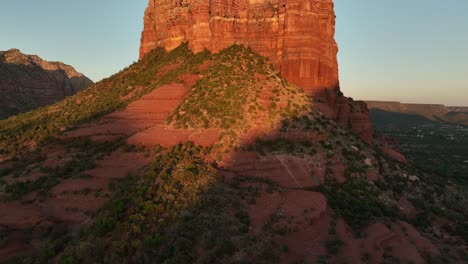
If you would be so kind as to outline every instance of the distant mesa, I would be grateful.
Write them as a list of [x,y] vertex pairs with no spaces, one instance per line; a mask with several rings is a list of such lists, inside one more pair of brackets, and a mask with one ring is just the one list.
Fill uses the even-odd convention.
[[387,116],[392,113],[399,114],[401,118],[403,114],[404,115],[423,118],[429,121],[440,122],[444,122],[463,125],[468,125],[468,107],[462,107],[446,106],[442,104],[426,104],[404,103],[389,101],[366,101],[367,104],[371,112],[382,111],[387,112]]
[[23,54],[19,49],[11,49],[7,51],[0,51],[0,119],[23,112],[29,111],[36,108],[54,103],[87,87],[93,83],[90,79],[78,72],[72,67],[61,62],[52,62],[46,61],[35,55],[29,55]]

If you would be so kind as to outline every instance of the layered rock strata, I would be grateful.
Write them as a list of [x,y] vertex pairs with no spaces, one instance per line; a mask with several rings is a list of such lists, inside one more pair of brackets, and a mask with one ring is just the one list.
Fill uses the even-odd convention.
[[338,66],[336,57],[338,50],[334,37],[335,29],[335,17],[333,0],[205,0],[201,1],[193,0],[174,1],[170,0],[150,0],[145,15],[140,53],[141,57],[156,47],[163,47],[169,51],[184,42],[188,42],[191,49],[195,52],[207,49],[213,52],[217,52],[235,43],[251,47],[255,52],[270,58],[271,63],[281,69],[282,75],[291,82],[309,90],[327,87],[336,87],[338,83]]
[[[353,131],[363,131],[360,135],[369,142],[372,137],[372,129],[365,104],[351,102],[340,95],[337,56],[338,48],[334,38],[335,30],[335,17],[333,0],[160,0],[150,0],[144,16],[144,28],[141,39],[140,58],[158,46],[171,50],[187,41],[192,51],[197,52],[207,49],[212,52],[217,52],[233,44],[242,44],[249,47],[254,51],[269,58],[271,62],[289,82],[299,86],[309,93],[326,100],[330,112],[328,116],[336,118],[345,126],[350,122],[354,124]],[[364,110],[355,115],[352,109]]]

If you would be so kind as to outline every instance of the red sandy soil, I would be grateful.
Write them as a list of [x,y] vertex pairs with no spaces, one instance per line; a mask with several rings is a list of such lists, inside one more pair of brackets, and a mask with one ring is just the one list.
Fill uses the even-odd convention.
[[161,86],[138,100],[130,104],[123,111],[112,113],[103,117],[97,122],[86,124],[75,130],[64,133],[63,139],[84,136],[91,136],[92,139],[102,141],[111,140],[119,136],[131,136],[128,140],[128,144],[141,145],[148,147],[153,147],[157,145],[168,146],[174,145],[186,141],[192,141],[197,144],[206,146],[211,145],[218,140],[219,133],[217,129],[196,130],[182,129],[176,129],[168,127],[165,122],[169,114],[173,112],[183,101],[190,89],[201,77],[193,74],[184,74],[179,79],[185,83],[175,83]]
[[[66,179],[51,189],[51,196],[42,201],[29,204],[14,202],[0,204],[0,212],[9,212],[4,216],[0,217],[0,226],[5,226],[12,230],[21,230],[45,223],[64,223],[73,229],[89,221],[88,213],[95,212],[104,205],[110,195],[108,186],[111,179],[122,178],[128,175],[134,175],[140,171],[142,167],[151,161],[151,157],[145,157],[143,153],[129,153],[118,151],[98,161],[95,169],[84,172],[90,178]],[[82,136],[88,136],[97,141],[110,141],[122,136],[134,135],[128,139],[131,144],[139,144],[150,147],[159,144],[166,146],[189,140],[202,145],[212,145],[218,138],[218,131],[213,129],[207,130],[180,130],[168,128],[165,124],[166,117],[177,108],[189,91],[190,87],[200,78],[196,75],[186,74],[180,78],[185,84],[176,83],[162,86],[132,103],[122,111],[109,114],[97,121],[82,125],[77,129],[65,133],[60,138],[65,142],[69,139]],[[46,156],[46,160],[39,165],[51,167],[56,167],[61,165],[71,158],[72,153],[68,153],[64,146],[60,144],[54,144],[47,147],[43,152]],[[14,240],[0,251],[1,255],[7,258],[25,250],[29,250],[30,246],[19,244]],[[10,176],[4,178],[7,182],[33,180],[43,175],[37,169],[19,179],[14,179]],[[27,200],[35,201],[35,193],[27,195]]]
[[413,204],[405,198],[403,198],[405,197],[401,198],[398,205],[401,212],[402,213],[408,217],[412,218],[416,217],[417,211]]
[[324,253],[323,245],[322,241],[327,241],[328,235],[328,228],[330,220],[325,197],[321,193],[296,190],[291,190],[283,192],[274,192],[270,194],[265,192],[257,198],[255,204],[251,206],[249,213],[251,217],[253,229],[253,233],[259,233],[268,221],[272,215],[277,214],[283,216],[274,226],[277,228],[286,228],[293,231],[287,233],[283,236],[279,235],[274,238],[277,242],[288,246],[288,251],[282,259],[282,263],[292,263],[299,260],[306,254],[314,254],[319,255]]
[[372,168],[368,170],[366,176],[368,181],[373,182],[375,182],[382,178],[381,177],[378,169],[374,168]]
[[346,182],[346,179],[344,175],[346,168],[344,161],[345,162],[341,154],[339,153],[335,153],[331,161],[332,163],[332,170],[338,183],[342,183]]
[[68,152],[64,146],[62,145],[56,144],[55,144],[47,146],[42,152],[47,156],[47,158],[41,165],[52,168],[56,167],[61,166],[68,161],[72,160],[71,155],[72,153]]
[[[122,178],[130,174],[134,175],[140,171],[142,167],[151,161],[151,157],[145,157],[144,153],[126,152],[117,151],[101,160],[97,161],[97,165],[95,169],[83,172],[92,177],[84,179],[66,179],[51,189],[51,196],[42,201],[37,201],[30,204],[19,202],[8,202],[0,203],[0,211],[2,214],[0,218],[0,227],[5,227],[19,234],[12,237],[10,243],[0,250],[0,262],[5,260],[20,253],[32,250],[32,246],[19,243],[21,240],[21,231],[38,226],[49,226],[61,223],[74,230],[86,223],[91,218],[86,214],[95,212],[101,208],[109,198],[109,182],[113,179]],[[49,165],[58,164],[62,162],[57,152],[51,152],[46,161]],[[30,194],[22,200],[34,200],[35,194]],[[87,189],[89,193],[82,193]],[[37,172],[32,173],[34,176]]]
[[366,229],[366,238],[355,238],[344,222],[340,220],[337,226],[337,233],[344,242],[344,247],[336,258],[336,262],[347,260],[351,263],[365,263],[362,259],[363,252],[370,252],[369,263],[382,263],[385,252],[399,259],[404,263],[426,263],[420,252],[427,252],[434,255],[440,255],[439,251],[430,241],[423,237],[410,225],[404,222],[393,223],[388,225],[381,223],[372,224]]
[[[313,189],[323,183],[327,159],[326,153],[320,152],[313,157],[298,158],[290,155],[269,155],[262,157],[253,152],[240,152],[232,154],[222,163],[223,167],[221,171],[227,181],[231,181],[234,177],[245,176],[265,178],[270,180],[282,187],[280,191],[263,191],[249,210],[252,226],[251,232],[259,234],[274,214],[282,217],[272,226],[288,231],[282,234],[275,235],[273,239],[281,245],[286,246],[287,250],[282,256],[281,263],[293,263],[303,260],[307,263],[317,263],[319,256],[327,256],[326,242],[336,238],[334,234],[328,234],[331,227],[333,211],[328,207],[326,199],[321,193],[314,192]],[[404,263],[425,263],[422,253],[427,252],[433,255],[441,255],[436,247],[413,227],[405,222],[399,222],[386,225],[382,223],[375,223],[366,228],[363,237],[356,237],[344,221],[338,220],[336,227],[336,235],[344,244],[339,250],[338,254],[331,259],[332,263],[382,263],[385,254],[398,258]],[[345,181],[343,159],[340,155],[336,155],[331,159],[334,176],[340,183]],[[415,210],[409,201],[400,201],[401,212],[409,216],[414,216]],[[379,177],[376,169],[368,169],[368,178]],[[366,255],[370,262],[364,261]],[[375,161],[372,156],[371,162]]]
[[[108,199],[109,190],[108,188],[110,180],[114,179],[123,178],[129,175],[135,175],[142,167],[150,162],[151,158],[145,157],[143,153],[128,153],[117,151],[97,162],[96,168],[83,173],[92,177],[91,178],[81,179],[66,179],[54,187],[51,191],[52,197],[44,201],[44,207],[48,208],[48,212],[53,218],[58,219],[64,222],[76,223],[78,224],[88,219],[85,213],[90,212],[96,212]],[[86,189],[90,190],[88,195],[77,193]],[[100,192],[98,196],[96,192]]]
[[28,174],[27,175],[16,178],[12,175],[10,175],[6,177],[4,177],[4,179],[7,184],[11,184],[17,182],[35,181],[44,175],[44,173],[36,171]]
[[288,251],[287,253],[283,255],[280,263],[295,263],[304,259],[304,263],[317,263],[318,257],[326,255],[326,250],[324,245],[329,239],[328,231],[331,221],[330,213],[327,210],[324,215],[319,218],[314,220],[313,223],[303,225],[299,227],[298,231],[287,234],[285,237],[280,239],[280,241],[287,245]]
[[229,159],[224,161],[223,166],[228,171],[234,172],[239,175],[254,177],[265,178],[269,179],[277,183],[286,188],[312,188],[317,187],[324,182],[325,178],[326,162],[326,153],[320,153],[314,156],[306,156],[303,158],[283,154],[277,155],[270,154],[261,158],[256,152],[239,152],[232,155]]
[[[9,212],[0,216],[0,227],[6,227],[19,233],[23,230],[40,225],[51,225],[55,223],[63,223],[74,230],[90,220],[88,214],[95,212],[103,206],[110,196],[109,185],[110,180],[136,174],[153,159],[141,153],[116,151],[96,162],[97,167],[83,173],[89,177],[65,179],[51,189],[51,196],[42,201],[37,201],[35,193],[29,194],[22,199],[34,202],[30,204],[26,204],[19,202],[10,202],[0,203],[0,212]],[[187,74],[180,77],[184,84],[176,83],[162,86],[129,105],[122,111],[109,114],[94,122],[82,125],[77,129],[64,133],[60,138],[64,142],[75,137],[87,136],[96,141],[110,141],[122,136],[131,136],[128,141],[133,144],[138,144],[150,147],[160,144],[166,146],[189,140],[202,145],[211,145],[219,138],[217,129],[199,130],[180,130],[167,127],[165,121],[169,114],[175,110],[189,92],[190,88],[200,77],[192,74]],[[62,144],[58,143],[46,147],[43,152],[47,159],[38,165],[52,167],[60,166],[71,159],[72,154]],[[0,250],[0,262],[19,253],[32,249],[31,245],[23,245],[13,236],[12,241]],[[11,174],[4,178],[7,182],[33,180],[43,175],[38,167],[20,178],[14,179]],[[8,163],[0,166],[10,166]]]
[[203,62],[198,68],[199,71],[203,71],[209,67],[212,63],[212,61],[208,60],[207,60]]
[[105,116],[97,122],[84,125],[78,129],[64,133],[63,137],[98,136],[120,135],[127,136],[154,126],[164,124],[167,117],[182,101],[190,89],[182,84],[168,84],[160,87],[127,106],[127,108],[120,112],[115,112]]
[[23,229],[29,227],[34,226],[47,218],[43,215],[40,209],[37,205],[29,204],[23,204],[19,202],[11,202],[9,203],[0,203],[0,212],[2,212],[2,216],[0,219],[0,226],[7,226],[13,229]]
[[[281,191],[263,191],[249,210],[253,233],[259,234],[273,214],[278,214],[282,217],[273,227],[289,230],[283,235],[275,235],[274,240],[288,248],[281,259],[281,263],[291,263],[303,260],[307,263],[315,263],[319,257],[327,254],[324,244],[335,236],[329,234],[333,212],[328,206],[326,199],[322,194],[313,190],[325,182],[327,159],[332,163],[332,171],[338,182],[345,182],[344,172],[346,168],[341,154],[335,154],[329,159],[326,152],[322,151],[313,156],[297,157],[286,154],[271,154],[260,156],[254,152],[240,151],[225,155],[221,172],[227,181],[239,176],[249,176],[269,179],[281,187]],[[140,153],[116,151],[98,162],[96,168],[84,172],[89,178],[63,180],[50,191],[52,195],[43,201],[27,204],[18,202],[0,203],[0,228],[7,227],[14,232],[12,242],[0,250],[0,262],[10,256],[30,250],[30,246],[16,243],[21,235],[21,230],[40,225],[53,225],[57,223],[64,223],[73,229],[90,221],[88,213],[96,212],[108,199],[110,193],[108,188],[110,180],[137,173],[152,160]],[[88,136],[97,141],[109,141],[121,136],[128,137],[127,143],[149,147],[157,145],[168,146],[189,140],[206,147],[218,141],[219,133],[218,129],[176,129],[166,125],[165,120],[185,98],[190,88],[198,80],[199,76],[187,73],[179,78],[185,83],[175,83],[162,86],[129,105],[122,111],[107,115],[97,121],[83,125],[75,130],[67,132],[60,138],[64,140],[82,136]],[[435,254],[440,254],[432,243],[423,237],[411,226],[406,223],[401,222],[387,226],[381,223],[372,224],[366,230],[367,236],[358,238],[353,235],[350,228],[342,221],[338,221],[336,228],[337,235],[344,243],[337,256],[333,257],[333,262],[364,263],[362,257],[364,253],[371,252],[368,263],[382,263],[384,251],[392,248],[392,255],[399,257],[403,262],[424,263],[421,253],[425,251]],[[272,139],[282,137],[297,141],[309,140],[316,143],[321,140],[327,140],[327,136],[315,133],[306,133],[292,129],[287,132],[276,132],[269,135]],[[64,163],[70,156],[62,145],[46,148],[47,159],[43,164],[50,167],[55,167]],[[411,217],[415,210],[409,202],[401,200],[400,205],[402,212]],[[368,180],[375,181],[379,176],[378,170],[370,168],[367,173]],[[251,142],[257,132],[252,131],[242,139],[244,143]],[[35,171],[23,179],[32,179],[41,175]],[[266,105],[271,94],[261,93]],[[405,157],[393,156],[400,161]],[[375,158],[369,157],[374,165]],[[34,198],[34,193],[27,198]]]
[[367,155],[367,159],[368,159],[371,161],[372,167],[369,167],[366,174],[367,180],[371,182],[375,182],[381,179],[380,173],[378,168],[376,168],[376,165],[378,165],[378,161],[377,160],[374,156],[370,155]]
[[[281,263],[294,263],[303,259],[307,263],[317,263],[318,257],[328,254],[324,245],[334,237],[329,232],[333,212],[328,206],[325,197],[320,193],[310,191],[292,190],[287,190],[282,192],[264,193],[259,196],[249,210],[253,228],[252,232],[259,233],[272,215],[279,214],[283,217],[274,226],[284,228],[289,231],[284,234],[275,236],[275,241],[282,245],[286,245],[288,250],[282,256]],[[427,252],[434,255],[440,255],[438,249],[427,239],[423,237],[410,225],[404,222],[390,223],[390,228],[382,223],[376,223],[369,226],[365,231],[366,236],[358,238],[354,236],[350,228],[340,219],[336,227],[337,236],[344,244],[339,250],[338,254],[332,258],[332,263],[381,263],[385,252],[400,259],[404,263],[426,263],[421,252]],[[368,262],[364,261],[363,257],[366,253],[370,253]]]
[[[266,140],[270,140],[287,139],[296,142],[302,142],[307,141],[313,144],[315,144],[321,141],[327,141],[329,138],[327,134],[310,131],[305,132],[305,131],[298,129],[290,129],[287,131],[281,131],[275,130],[271,131],[265,131],[261,129],[257,128],[253,128],[247,133],[240,136],[241,143],[246,146],[254,143],[256,138],[261,138]],[[261,126],[264,120],[258,117],[258,123],[255,125]]]
[[[21,241],[27,240],[26,239],[26,235],[22,232],[16,231],[14,231],[9,234],[10,240],[11,242],[9,243],[5,246],[0,249],[0,263],[2,263],[10,259],[10,258],[19,254],[25,254],[23,255],[32,254],[34,251],[29,247],[25,247],[25,246]],[[0,227],[0,232],[2,231]]]
[[163,67],[159,70],[157,75],[155,76],[157,77],[161,77],[165,75],[171,71],[176,69],[180,67],[181,65],[181,63],[175,63]]
[[209,146],[213,144],[217,141],[219,137],[219,133],[218,129],[203,129],[199,130],[183,129],[176,129],[170,128],[164,125],[158,125],[150,128],[141,132],[139,132],[129,138],[127,142],[134,145],[142,145],[148,147],[153,147],[157,145],[160,145],[164,147],[172,146],[182,142],[191,141],[198,145]]
[[23,243],[25,234],[20,230],[23,230],[34,227],[45,221],[47,217],[43,215],[39,206],[30,204],[23,204],[19,202],[13,202],[9,203],[0,203],[0,210],[1,214],[0,221],[0,231],[4,228],[9,228],[4,230],[10,230],[10,242],[5,246],[0,249],[0,262],[6,261],[10,258],[19,254],[20,253],[31,252],[31,247]]

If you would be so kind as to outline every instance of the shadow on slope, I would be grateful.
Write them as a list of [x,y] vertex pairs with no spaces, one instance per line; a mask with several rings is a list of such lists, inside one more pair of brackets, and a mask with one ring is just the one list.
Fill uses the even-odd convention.
[[[466,210],[457,188],[403,164],[388,159],[379,147],[367,144],[312,108],[312,100],[298,88],[288,84],[260,57],[243,48],[235,46],[216,55],[202,54],[193,56],[184,46],[170,53],[157,51],[129,69],[62,103],[8,120],[9,129],[1,129],[3,143],[18,140],[19,153],[26,149],[22,144],[28,140],[38,140],[37,162],[27,167],[21,162],[3,171],[7,193],[14,194],[23,188],[10,188],[39,169],[47,175],[24,183],[32,188],[30,192],[21,194],[23,205],[7,196],[4,202],[14,215],[22,205],[29,210],[20,226],[13,217],[1,217],[3,250],[18,250],[17,239],[38,258],[19,258],[23,262],[49,262],[54,259],[67,263],[117,262],[140,263],[307,263],[325,262],[378,263],[399,260],[418,263],[441,259],[439,247],[446,243],[435,240],[433,226],[461,245],[447,252],[445,257],[460,260],[459,251],[466,243]],[[174,98],[157,93],[189,83],[179,78],[186,73],[199,76],[178,107],[164,113],[161,120],[136,129],[126,122],[144,114],[143,121],[156,119],[151,108],[139,108],[138,99],[154,102]],[[95,182],[103,175],[121,179],[99,181],[100,185],[112,182],[108,190],[80,189],[71,197],[62,182]],[[79,214],[79,219],[62,219],[52,213],[40,214],[51,199],[63,199],[76,205],[63,208],[66,216]],[[59,154],[71,158],[70,165],[62,168],[61,159],[51,159],[50,146],[71,144],[70,149]],[[179,135],[179,131],[197,131],[201,146],[189,142],[190,136]],[[208,127],[218,129],[217,139],[204,141]],[[114,134],[105,127],[116,122],[121,122],[122,131]],[[50,170],[40,158],[60,162]],[[116,166],[127,162],[147,164],[134,167]],[[69,106],[85,111],[80,116],[70,111]],[[458,222],[449,220],[443,230],[438,221],[455,218]],[[78,206],[95,203],[97,198],[102,199],[95,208]],[[44,201],[36,200],[37,193],[44,194]],[[132,159],[118,159],[127,152]],[[49,131],[48,138],[35,134]],[[20,132],[14,138],[9,128]],[[45,246],[38,248],[34,242],[41,241]],[[57,136],[62,126],[68,131]],[[57,141],[50,141],[49,136],[57,137]],[[106,200],[108,205],[99,209]],[[147,132],[155,128],[157,133]]]

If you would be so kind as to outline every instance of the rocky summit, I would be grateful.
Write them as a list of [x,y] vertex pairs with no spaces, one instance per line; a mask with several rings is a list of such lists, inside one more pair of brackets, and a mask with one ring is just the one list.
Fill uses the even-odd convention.
[[74,94],[92,84],[92,81],[82,74],[77,72],[73,67],[60,62],[51,62],[43,60],[39,57],[34,55],[26,55],[22,53],[17,49],[13,49],[6,51],[0,51],[0,118],[4,118],[16,114],[54,103],[61,100],[66,97]]
[[170,51],[186,41],[193,52],[206,50],[217,52],[234,44],[241,44],[252,49],[256,53],[269,58],[270,63],[278,69],[286,80],[301,87],[309,94],[314,94],[317,101],[316,107],[330,118],[337,119],[343,125],[350,128],[369,142],[372,137],[372,129],[366,105],[361,102],[354,102],[342,96],[339,85],[337,55],[338,49],[334,38],[335,30],[335,21],[334,4],[332,0],[210,0],[206,1],[190,0],[175,1],[167,0],[150,0],[144,16],[144,29],[141,40],[140,58],[156,47],[162,47]]

